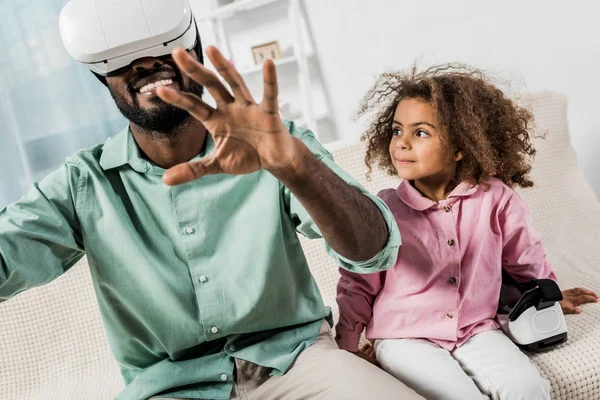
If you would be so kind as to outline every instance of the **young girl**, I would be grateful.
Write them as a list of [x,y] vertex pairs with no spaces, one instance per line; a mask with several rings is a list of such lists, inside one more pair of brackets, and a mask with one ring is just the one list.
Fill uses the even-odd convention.
[[[383,190],[378,194],[392,210],[403,237],[396,265],[388,271],[363,276],[342,269],[337,298],[340,314],[336,339],[340,347],[375,363],[374,356],[384,369],[428,399],[549,399],[549,383],[541,377],[535,366],[500,329],[495,319],[500,293],[502,268],[518,281],[542,278],[557,280],[538,235],[532,228],[527,206],[512,188],[518,186],[525,188],[534,185],[527,175],[531,168],[527,159],[536,153],[529,138],[532,114],[509,99],[479,72],[444,65],[420,73],[384,74],[366,96],[361,112],[365,113],[387,101],[364,137],[369,141],[366,162],[370,169],[374,163],[403,179],[398,189]],[[578,313],[577,305],[598,300],[594,293],[583,289],[563,291],[563,312]],[[366,326],[366,337],[374,341],[374,349],[368,345],[358,350],[359,337]]]

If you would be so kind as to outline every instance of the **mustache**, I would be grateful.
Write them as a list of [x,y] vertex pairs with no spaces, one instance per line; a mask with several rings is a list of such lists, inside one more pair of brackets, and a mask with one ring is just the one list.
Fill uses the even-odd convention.
[[175,73],[175,80],[180,83],[181,81],[181,76],[180,72],[176,68],[165,63],[159,67],[150,70],[146,69],[140,72],[135,72],[133,73],[129,82],[127,85],[130,91],[135,91],[134,88],[141,80],[147,77],[157,73],[164,72]]

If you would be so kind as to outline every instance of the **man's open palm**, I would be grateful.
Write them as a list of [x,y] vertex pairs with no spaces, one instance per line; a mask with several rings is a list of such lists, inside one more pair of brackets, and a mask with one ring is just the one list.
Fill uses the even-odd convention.
[[274,170],[283,168],[291,164],[295,154],[293,139],[280,119],[278,108],[278,87],[275,66],[271,60],[265,61],[263,68],[264,91],[263,100],[259,103],[255,102],[239,72],[232,66],[216,48],[211,46],[205,51],[218,72],[230,86],[232,93],[228,90],[215,74],[209,70],[182,49],[176,49],[173,53],[173,58],[181,71],[206,88],[216,101],[216,108],[211,107],[195,95],[164,87],[158,89],[157,94],[164,101],[187,111],[204,125],[213,138],[215,145],[214,152],[198,162],[182,163],[171,168],[165,173],[164,182],[171,185],[184,183],[205,175],[222,173],[235,174],[246,174],[261,169]]

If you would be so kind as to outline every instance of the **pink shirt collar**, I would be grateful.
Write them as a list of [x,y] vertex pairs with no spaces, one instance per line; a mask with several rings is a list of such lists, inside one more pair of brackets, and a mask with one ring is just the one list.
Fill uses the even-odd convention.
[[[407,180],[403,180],[397,189],[397,193],[400,199],[411,208],[420,211],[424,211],[438,204],[438,203],[424,196]],[[446,205],[452,205],[461,197],[469,196],[477,192],[479,185],[474,186],[467,182],[461,182],[448,196],[448,198],[440,202]]]

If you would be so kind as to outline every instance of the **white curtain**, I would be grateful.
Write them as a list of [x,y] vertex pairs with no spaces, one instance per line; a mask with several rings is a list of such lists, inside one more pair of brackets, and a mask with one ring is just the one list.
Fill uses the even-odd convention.
[[87,69],[70,58],[62,46],[58,28],[58,14],[67,0],[0,0],[0,209],[21,197],[29,188],[33,182],[41,180],[46,174],[60,166],[68,156],[83,148],[87,148],[103,142],[126,126],[126,122],[116,108],[107,90]]

